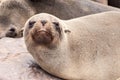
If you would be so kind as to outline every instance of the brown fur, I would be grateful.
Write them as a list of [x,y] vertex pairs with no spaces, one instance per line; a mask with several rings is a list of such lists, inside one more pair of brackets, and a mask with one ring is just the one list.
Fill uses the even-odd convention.
[[[91,14],[107,11],[112,10],[118,10],[119,12],[119,9],[108,6],[107,6],[87,0],[1,0],[0,7],[0,37],[4,36],[13,37],[21,37],[21,28],[23,28],[24,24],[28,18],[37,13],[44,12],[50,13],[62,19],[68,19],[77,17],[86,15]],[[10,29],[13,28],[16,30],[12,33],[11,33]],[[6,35],[6,34],[10,34],[11,35]],[[14,33],[16,34],[13,34]]]
[[[28,50],[32,55],[38,64],[45,70],[52,74],[60,77],[65,79],[80,80],[115,80],[120,77],[120,60],[119,62],[120,56],[120,12],[103,12],[105,13],[101,13],[84,17],[72,19],[70,20],[61,20],[56,17],[52,15],[43,13],[36,15],[32,17],[26,22],[25,27],[24,37],[26,45]],[[52,22],[59,22],[59,27],[63,29],[61,30],[62,34],[62,39],[61,39],[57,36],[55,36],[55,37],[57,41],[58,42],[54,43],[54,38],[52,42],[46,45],[47,44],[38,44],[33,38],[32,40],[31,34],[32,30],[34,30],[36,24],[35,23],[31,29],[30,29],[28,24],[30,20],[31,21],[40,21],[43,20],[47,20],[47,22],[52,24]],[[53,30],[53,34],[54,33],[58,34],[57,31]],[[49,28],[54,28],[54,26],[49,26]],[[37,25],[41,28],[43,26]]]

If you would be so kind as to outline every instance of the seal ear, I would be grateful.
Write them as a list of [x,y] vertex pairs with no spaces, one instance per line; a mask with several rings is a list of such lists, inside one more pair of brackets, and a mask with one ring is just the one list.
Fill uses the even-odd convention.
[[23,37],[24,27],[19,31],[19,34],[17,34],[21,37]]
[[71,33],[71,31],[67,29],[63,31],[66,33]]

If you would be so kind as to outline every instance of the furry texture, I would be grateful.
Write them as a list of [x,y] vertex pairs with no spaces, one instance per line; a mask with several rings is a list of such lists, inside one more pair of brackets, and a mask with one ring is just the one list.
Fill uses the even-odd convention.
[[[77,18],[69,20],[61,20],[58,18],[52,15],[43,13],[39,14],[36,15],[32,17],[26,22],[25,27],[24,37],[26,45],[28,50],[32,55],[38,64],[45,70],[52,74],[65,79],[80,80],[115,80],[120,77],[120,60],[119,62],[120,56],[120,12],[105,12],[103,13],[96,14],[94,15],[90,15],[85,17]],[[37,43],[36,42],[31,36],[31,31],[35,29],[35,25],[30,29],[28,24],[30,20],[37,21],[46,20],[51,23],[55,21],[59,22],[60,26],[58,26],[62,28],[62,39],[61,39],[57,36],[55,36],[55,37],[57,41],[55,44],[53,39],[53,42],[49,43],[49,47],[50,46],[54,45],[54,48],[49,48],[47,44],[42,45]],[[54,26],[49,26],[50,28],[53,27],[54,29]]]

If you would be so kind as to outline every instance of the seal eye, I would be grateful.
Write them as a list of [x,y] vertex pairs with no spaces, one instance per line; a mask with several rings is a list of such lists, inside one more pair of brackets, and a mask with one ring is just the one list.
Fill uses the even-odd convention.
[[30,21],[29,24],[29,28],[32,28],[35,23],[35,21]]
[[57,31],[60,30],[59,23],[57,22],[53,22],[54,25]]
[[56,30],[58,31],[61,36],[61,31],[60,26],[58,22],[53,22],[54,25]]
[[53,23],[55,26],[59,26],[59,23],[57,22],[53,22]]

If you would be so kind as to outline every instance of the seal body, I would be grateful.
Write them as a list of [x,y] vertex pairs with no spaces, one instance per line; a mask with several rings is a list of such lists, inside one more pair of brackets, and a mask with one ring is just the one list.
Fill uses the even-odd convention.
[[79,18],[77,18],[69,20],[62,20],[52,15],[44,13],[38,14],[32,17],[26,22],[25,26],[24,37],[27,48],[36,61],[43,69],[52,74],[62,78],[64,79],[77,80],[115,80],[120,77],[120,48],[120,12],[103,12],[105,13],[94,14],[96,15],[91,15]]

